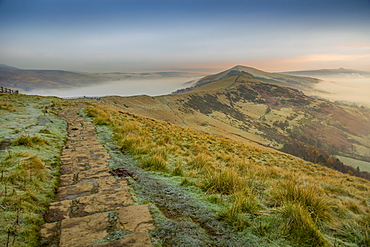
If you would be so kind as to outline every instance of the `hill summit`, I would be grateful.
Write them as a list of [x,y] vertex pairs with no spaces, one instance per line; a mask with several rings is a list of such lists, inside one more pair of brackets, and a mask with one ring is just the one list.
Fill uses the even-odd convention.
[[319,79],[289,75],[276,73],[272,73],[241,65],[237,65],[229,69],[216,74],[207,76],[200,79],[190,88],[182,89],[176,91],[175,94],[187,92],[207,84],[225,79],[235,75],[244,74],[261,81],[275,84],[296,89],[305,92],[315,92],[314,85],[320,81]]

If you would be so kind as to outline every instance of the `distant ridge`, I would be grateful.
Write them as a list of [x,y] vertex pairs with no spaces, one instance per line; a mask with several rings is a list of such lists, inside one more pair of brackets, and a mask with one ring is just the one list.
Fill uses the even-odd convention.
[[95,75],[91,75],[82,73],[65,71],[61,70],[32,70],[22,69],[2,64],[0,66],[0,85],[6,87],[12,88],[21,89],[25,91],[29,91],[33,89],[39,89],[64,88],[80,86],[85,86],[102,81],[102,77]]
[[87,73],[75,71],[55,70],[44,70],[40,69],[34,70],[26,69],[22,69],[0,63],[0,86],[12,88],[21,89],[24,91],[30,91],[36,89],[57,89],[62,88],[83,87],[109,81],[116,81],[130,79],[161,79],[182,77],[187,78],[193,77],[198,78],[205,75],[204,73],[194,72],[168,71],[134,73],[113,72],[107,73]]
[[18,69],[18,68],[11,66],[3,64],[0,64],[0,68],[14,69]]
[[370,72],[368,71],[356,70],[350,69],[341,68],[337,69],[331,69],[311,70],[295,71],[281,72],[281,74],[292,75],[299,76],[320,77],[320,76],[325,77],[330,77],[351,76],[360,76],[368,78],[370,78]]

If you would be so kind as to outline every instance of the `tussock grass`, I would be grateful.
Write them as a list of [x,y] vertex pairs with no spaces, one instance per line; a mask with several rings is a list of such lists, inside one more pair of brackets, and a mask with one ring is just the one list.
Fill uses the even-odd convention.
[[311,185],[303,185],[293,181],[289,181],[279,187],[275,195],[275,199],[278,205],[286,203],[297,203],[299,204],[308,211],[315,222],[322,221],[329,222],[333,220],[333,216],[332,212],[331,207],[325,196],[322,191],[318,187]]
[[367,214],[362,217],[359,221],[355,221],[351,220],[345,222],[339,226],[337,228],[336,237],[340,239],[345,237],[350,239],[351,243],[358,245],[356,246],[370,246],[370,230],[369,221],[365,219],[369,215]]
[[150,153],[152,156],[156,156],[155,155],[161,158],[165,161],[169,160],[168,159],[168,152],[166,148],[167,147],[160,146],[162,147],[157,147],[152,149]]
[[201,169],[208,168],[212,166],[212,157],[204,153],[198,153],[197,155],[190,158],[188,164],[190,166],[193,168],[197,169]]
[[146,153],[145,150],[146,150],[143,146],[143,145],[145,141],[143,138],[137,135],[131,134],[127,134],[122,138],[120,142],[122,151],[123,150],[125,150],[131,153],[136,155]]
[[48,141],[45,139],[39,136],[33,136],[31,137],[27,135],[22,135],[15,140],[13,141],[13,145],[20,146],[31,147],[35,147],[44,145],[48,144]]
[[251,223],[248,218],[246,214],[241,211],[241,205],[236,202],[234,202],[229,208],[223,211],[218,215],[218,219],[223,220],[227,222],[231,225],[233,226],[234,230],[238,231],[242,231],[243,230],[247,227],[251,225]]
[[252,217],[259,214],[259,210],[261,209],[261,205],[257,197],[252,193],[250,189],[246,188],[245,189],[237,191],[232,195],[233,202],[231,204],[228,208],[218,214],[218,218],[226,221],[230,223],[235,229],[235,230],[240,231],[247,227],[252,225]]
[[166,160],[162,157],[156,154],[153,155],[143,159],[142,164],[141,166],[144,168],[148,168],[152,170],[159,171],[167,171],[167,164]]
[[[52,169],[47,165],[48,161],[45,161],[42,157],[23,152],[21,153],[11,153],[1,162],[1,166],[5,166],[9,168],[2,174],[0,184],[0,203],[4,211],[0,213],[2,225],[0,228],[0,239],[6,242],[9,235],[20,245],[27,243],[33,246],[37,245],[38,228],[42,223],[42,217],[39,213],[47,210],[48,204],[55,191],[57,184],[57,171]],[[8,234],[8,229],[11,229],[9,234]]]
[[211,194],[216,193],[225,194],[227,195],[232,194],[239,190],[241,190],[246,187],[246,183],[243,177],[240,177],[236,169],[232,168],[227,168],[223,170],[215,170],[207,169],[205,174],[199,186],[207,192]]
[[172,176],[184,176],[184,172],[181,165],[177,165],[173,170],[171,173]]
[[14,106],[10,104],[6,103],[0,103],[0,110],[8,111],[13,112],[15,111]]
[[245,188],[241,191],[238,191],[233,194],[234,202],[235,203],[239,205],[240,205],[242,213],[243,212],[245,212],[251,215],[258,215],[260,210],[262,209],[261,202],[260,204],[259,200],[249,188]]
[[179,186],[194,187],[201,191],[199,195],[208,203],[213,203],[217,209],[218,219],[231,225],[235,231],[240,231],[244,234],[254,234],[252,238],[261,238],[264,246],[290,243],[293,246],[332,246],[339,242],[344,246],[359,245],[366,246],[369,240],[369,223],[363,216],[369,214],[370,197],[369,199],[370,185],[369,181],[349,176],[318,165],[301,160],[285,154],[268,152],[223,138],[207,135],[187,128],[183,128],[164,122],[96,105],[87,110],[95,113],[106,112],[101,117],[109,119],[115,138],[124,151],[134,154],[144,168],[168,173],[167,177],[176,175],[176,182],[182,176]]
[[188,178],[185,177],[180,184],[180,186],[196,186],[196,183],[192,180]]
[[281,211],[282,221],[282,228],[281,230],[283,234],[293,241],[301,244],[301,246],[329,246],[327,241],[316,225],[307,209],[299,203],[288,203],[284,205]]

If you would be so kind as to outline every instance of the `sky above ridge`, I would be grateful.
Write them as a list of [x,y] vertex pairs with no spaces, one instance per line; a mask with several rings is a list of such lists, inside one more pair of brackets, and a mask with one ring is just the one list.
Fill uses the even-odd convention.
[[0,63],[26,69],[57,69],[93,72],[174,70],[203,68],[226,69],[238,64],[249,66],[268,71],[276,71],[337,68],[370,69],[370,0],[224,0],[38,0],[0,0]]

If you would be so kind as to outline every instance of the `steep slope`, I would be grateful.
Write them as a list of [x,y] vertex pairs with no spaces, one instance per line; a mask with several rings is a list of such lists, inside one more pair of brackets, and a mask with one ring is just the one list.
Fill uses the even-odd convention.
[[118,97],[103,98],[101,103],[120,109],[124,109],[134,113],[159,119],[205,132],[219,135],[239,141],[248,142],[254,142],[267,147],[282,149],[286,144],[290,144],[295,141],[322,149],[332,154],[338,154],[364,160],[370,160],[370,112],[366,109],[339,105],[323,100],[309,97],[296,90],[261,81],[244,74],[240,74],[207,84],[184,94],[155,97],[141,96],[124,98]]

